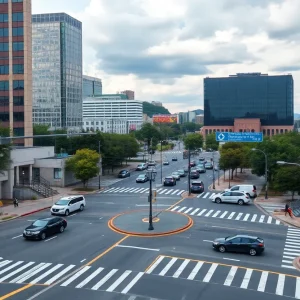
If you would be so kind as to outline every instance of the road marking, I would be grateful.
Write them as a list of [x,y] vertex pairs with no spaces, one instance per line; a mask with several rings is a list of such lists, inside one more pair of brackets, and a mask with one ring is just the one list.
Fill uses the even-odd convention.
[[130,270],[126,270],[110,287],[105,291],[109,292],[113,292],[127,277],[133,272]]
[[101,253],[93,259],[86,264],[86,266],[89,266],[90,265],[102,257],[106,254],[110,252],[112,250],[118,245],[129,237],[129,235],[128,235],[126,236],[125,236],[117,242],[103,252]]
[[55,266],[46,272],[42,274],[42,275],[30,282],[30,284],[34,284],[39,282],[41,280],[46,277],[50,274],[57,270],[58,269],[63,266],[63,264],[59,264]]
[[205,262],[201,262],[199,261],[194,268],[187,279],[189,280],[193,280],[204,263]]
[[84,286],[100,273],[105,269],[101,267],[100,267],[90,275],[84,280],[75,287],[76,288],[82,288]]
[[84,259],[80,261],[81,263],[85,261],[87,259]]
[[212,242],[214,241],[206,240],[202,240],[205,242]]
[[99,220],[103,219],[103,217],[100,217]]
[[178,278],[183,271],[190,261],[189,259],[185,259],[177,270],[172,277],[174,278]]
[[209,282],[215,271],[218,266],[218,264],[217,263],[213,263],[207,273],[203,280],[203,282]]
[[118,270],[119,269],[113,269],[95,285],[90,289],[94,290],[98,290],[98,288],[99,288],[114,275]]
[[[144,272],[139,272],[133,279],[121,292],[121,294],[127,294],[129,291],[137,282],[144,274]],[[127,300],[134,300],[136,297],[137,296],[132,296]],[[133,299],[131,298],[134,297]]]
[[43,242],[47,242],[56,238],[58,237],[56,236],[53,237],[48,239]]
[[130,248],[143,250],[154,251],[160,251],[160,249],[146,248],[133,246],[125,245],[116,245],[116,247],[126,248]]
[[32,286],[34,285],[30,284],[27,284],[29,285],[26,285],[18,289],[6,294],[7,295],[3,295],[5,296],[0,297],[0,300],[3,300],[8,299],[8,298],[13,296],[31,287]]
[[165,267],[158,275],[163,276],[165,275],[172,266],[177,260],[177,258],[172,258],[171,260]]
[[76,213],[71,215],[67,216],[69,217],[72,217],[78,214]]
[[152,272],[159,264],[164,258],[164,256],[159,256],[146,268],[145,273],[149,274],[153,273]]
[[236,261],[240,261],[240,260],[228,258],[225,258],[223,257],[224,260]]
[[231,266],[230,272],[228,274],[226,279],[224,283],[225,286],[231,286],[233,280],[236,273],[238,269],[238,267],[234,266],[232,268]]
[[[150,205],[148,204],[137,204],[134,206],[141,207],[147,207]],[[171,205],[163,204],[154,204],[155,206],[168,207]]]
[[46,282],[45,281],[45,285],[50,285],[63,275],[76,266],[74,265],[69,265],[68,267],[64,269],[53,277],[51,278]]
[[63,283],[62,282],[61,286],[66,286],[73,282],[76,279],[92,267],[88,266],[86,266],[72,276],[67,280]]
[[253,270],[251,269],[247,269],[246,273],[245,273],[243,281],[240,287],[240,288],[247,289],[252,275]]
[[19,235],[14,237],[11,239],[15,239],[23,236],[24,235]]
[[34,264],[34,262],[30,262],[26,264],[10,273],[1,278],[0,279],[0,283],[3,282],[7,279],[11,277],[25,269],[30,266]]

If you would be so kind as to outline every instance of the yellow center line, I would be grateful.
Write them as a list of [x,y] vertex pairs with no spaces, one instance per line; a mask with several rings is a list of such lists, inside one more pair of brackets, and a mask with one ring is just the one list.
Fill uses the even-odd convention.
[[32,284],[28,284],[24,286],[5,295],[1,297],[0,296],[0,300],[3,300],[8,299],[8,298],[13,296],[31,287],[32,286],[33,286]]
[[[86,264],[85,265],[85,266],[89,266],[102,257],[106,254],[110,252],[112,250],[118,245],[128,238],[131,235],[126,235],[128,236],[125,236],[117,242],[103,252],[101,253],[93,259]],[[1,297],[0,300],[2,300]]]
[[146,268],[144,272],[147,272],[155,263],[162,255],[160,255],[156,257],[150,265]]
[[170,207],[166,209],[167,211],[170,210],[177,205],[186,199],[185,197],[181,199],[174,204],[170,206]]

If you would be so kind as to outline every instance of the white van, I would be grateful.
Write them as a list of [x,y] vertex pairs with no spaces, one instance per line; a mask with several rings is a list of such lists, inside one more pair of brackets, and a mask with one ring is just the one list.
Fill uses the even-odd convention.
[[225,189],[226,193],[228,191],[236,191],[245,192],[249,197],[253,198],[257,197],[256,188],[256,186],[254,185],[237,185],[233,186],[229,189]]
[[64,197],[59,200],[52,206],[50,210],[52,215],[63,215],[67,216],[71,213],[78,210],[83,211],[84,207],[86,206],[86,202],[84,196],[80,195],[76,195],[78,196],[72,196]]

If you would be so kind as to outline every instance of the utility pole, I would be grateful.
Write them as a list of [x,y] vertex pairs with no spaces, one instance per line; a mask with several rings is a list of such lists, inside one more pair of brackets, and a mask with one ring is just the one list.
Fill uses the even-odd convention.
[[150,161],[152,161],[152,150],[153,152],[152,145],[152,139],[151,137],[150,148]]
[[190,183],[191,179],[190,181],[191,177],[190,179],[191,171],[191,167],[190,165],[191,161],[191,157],[190,148],[188,151],[188,193],[189,197],[191,194],[191,190]]
[[213,189],[215,189],[215,173],[214,158],[214,149],[212,153],[212,158],[213,172]]
[[101,144],[100,139],[98,144],[99,160],[99,166],[98,181],[98,188],[100,191],[101,185],[100,179],[101,169],[102,169],[101,166],[101,149],[100,151]]
[[163,183],[162,174],[162,167],[163,163],[162,158],[162,139],[161,142],[161,148],[160,146],[161,150],[160,148],[161,154],[160,153],[161,162],[161,185]]

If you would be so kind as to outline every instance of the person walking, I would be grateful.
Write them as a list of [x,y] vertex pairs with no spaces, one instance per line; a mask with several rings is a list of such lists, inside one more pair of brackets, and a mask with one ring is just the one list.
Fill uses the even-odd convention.
[[17,198],[14,198],[14,206],[15,208],[18,207],[18,202]]
[[285,208],[285,215],[286,217],[287,213],[289,213],[288,209],[289,211],[289,207],[288,203],[286,203]]

